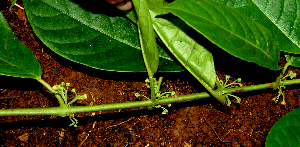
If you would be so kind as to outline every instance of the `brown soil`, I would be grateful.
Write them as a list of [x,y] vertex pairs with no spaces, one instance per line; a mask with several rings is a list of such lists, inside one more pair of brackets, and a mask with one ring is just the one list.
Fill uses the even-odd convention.
[[[5,146],[120,146],[183,146],[187,147],[194,146],[264,146],[268,132],[271,128],[281,117],[299,106],[299,89],[297,85],[287,87],[284,92],[287,104],[285,107],[270,100],[277,95],[277,91],[265,90],[236,94],[243,99],[238,105],[234,99],[231,107],[222,106],[213,98],[172,104],[167,115],[161,115],[161,109],[149,110],[145,108],[79,114],[75,114],[79,121],[78,127],[69,127],[70,119],[54,116],[0,116],[0,145]],[[8,10],[10,1],[0,1],[0,9],[17,37],[32,50],[42,67],[43,71],[42,78],[51,85],[68,82],[75,88],[79,94],[88,94],[88,100],[78,102],[74,105],[96,105],[110,103],[116,103],[140,100],[135,98],[134,93],[139,92],[147,95],[144,79],[148,76],[144,73],[124,73],[110,72],[97,70],[74,63],[60,57],[47,48],[34,34],[28,22],[20,0],[18,4],[22,7],[14,6],[11,12]],[[0,105],[1,109],[18,108],[41,108],[58,106],[56,99],[40,84],[34,80],[0,76],[2,83],[0,93]],[[224,52],[218,54],[214,53],[218,75],[223,79],[226,73],[236,78],[241,77],[244,85],[271,82],[275,79],[277,72],[273,72],[228,56]],[[177,95],[206,91],[186,72],[180,73],[170,73],[158,74],[164,77],[164,85],[171,91],[175,90]],[[295,72],[300,75],[299,69],[290,68]],[[285,61],[281,59],[281,65]]]

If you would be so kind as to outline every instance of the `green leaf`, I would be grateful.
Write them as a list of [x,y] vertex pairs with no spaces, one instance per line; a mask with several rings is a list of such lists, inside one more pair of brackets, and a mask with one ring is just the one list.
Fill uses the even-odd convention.
[[[293,0],[280,0],[264,1],[254,0],[254,2],[259,8],[278,28],[282,33],[280,34],[284,34],[285,38],[289,40],[289,44],[293,44],[297,46],[297,47],[294,46],[290,48],[285,45],[287,44],[283,44],[282,40],[278,40],[279,43],[280,41],[282,46],[281,50],[296,53],[300,53],[300,29],[300,8],[299,10],[300,5],[299,1]],[[274,36],[277,35],[276,33]]]
[[149,13],[149,9],[147,0],[133,0],[133,2],[138,18],[139,35],[141,46],[145,64],[149,77],[153,77],[154,73],[157,71],[159,62],[159,56],[158,51],[156,47],[155,33],[153,27],[151,17]]
[[229,7],[233,8],[238,11],[244,14],[251,19],[256,21],[270,30],[273,35],[275,41],[281,51],[285,51],[291,53],[300,53],[300,46],[299,42],[300,32],[299,28],[300,24],[300,8],[299,10],[300,5],[299,1],[295,0],[269,0],[271,1],[263,0],[215,0],[222,3]]
[[[97,9],[92,9],[91,4],[80,1],[60,0],[25,0],[23,1],[28,19],[32,28],[41,41],[52,50],[58,54],[68,59],[97,69],[119,71],[145,72],[146,70],[141,51],[138,35],[137,27],[112,6],[106,5],[102,1],[98,4]],[[182,71],[182,69],[159,47],[160,59],[160,67],[159,71]]]
[[[182,29],[190,28],[186,24],[179,19],[171,15],[165,15],[157,16],[154,11],[152,14],[154,21],[154,27],[157,33],[161,39],[170,51],[185,68],[198,80],[202,80],[206,82],[210,87],[214,87],[216,80],[216,74],[215,70],[213,57],[211,53],[204,48],[204,47],[200,45],[187,35]],[[180,28],[176,26],[182,26]]]
[[32,52],[13,34],[6,21],[2,13],[0,13],[0,33],[1,31],[0,38],[0,74],[3,75],[16,77],[27,78],[40,78],[42,73],[42,70],[37,60]]
[[165,9],[171,12],[180,18],[193,28],[224,50],[233,55],[249,62],[254,62],[261,66],[266,67],[273,70],[277,70],[281,68],[277,65],[279,60],[279,51],[275,44],[271,33],[264,27],[258,23],[250,19],[241,13],[218,2],[210,0],[177,0],[172,3],[166,6]]
[[293,147],[300,146],[300,108],[298,108],[290,112],[284,116],[277,122],[274,125],[270,131],[267,137],[266,142],[266,147]]

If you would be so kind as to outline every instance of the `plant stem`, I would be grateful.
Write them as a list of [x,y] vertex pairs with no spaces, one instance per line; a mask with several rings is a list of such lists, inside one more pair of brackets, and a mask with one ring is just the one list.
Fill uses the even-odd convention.
[[[227,99],[222,95],[222,91],[217,89],[218,90],[213,90],[208,84],[201,79],[199,78],[196,79],[210,92],[211,96],[212,95],[219,101],[224,105],[227,105]],[[219,82],[218,80],[217,82]]]
[[[78,106],[64,107],[42,108],[36,108],[14,109],[1,109],[0,112],[0,116],[15,115],[53,115],[66,116],[72,114],[83,112],[103,111],[110,110],[126,109],[131,108],[145,107],[149,107],[153,106],[153,104],[152,100],[148,100],[144,101],[140,101],[121,103],[110,104],[106,104],[87,106]],[[207,98],[211,96],[210,94],[206,92],[201,92],[203,93],[199,93],[184,95],[176,97],[170,97],[164,98],[156,102],[157,105],[166,104],[185,101],[198,99],[203,98]],[[274,82],[272,83],[268,83],[256,85],[247,86],[234,88],[227,88],[222,91],[226,93],[242,92],[258,90],[272,88],[272,86],[276,83]],[[293,80],[287,80],[283,81],[283,85],[287,85],[300,84],[300,79],[295,79]]]
[[[147,101],[139,101],[122,103],[106,104],[87,106],[73,106],[64,108],[60,107],[44,108],[35,108],[15,109],[4,109],[0,110],[0,116],[13,115],[53,115],[66,116],[72,114],[83,112],[105,111],[110,110],[115,110],[132,108],[145,107],[152,107],[154,103],[150,100],[145,100]],[[164,104],[168,104],[170,103],[183,101],[192,100],[200,98],[206,98],[210,96],[208,93],[204,92],[202,93],[198,93],[180,96],[178,97],[170,97],[162,99],[156,103],[158,104],[156,105]]]
[[163,77],[159,77],[159,79],[157,81],[157,87],[158,85],[157,90],[160,91],[160,87],[162,82]]
[[[227,88],[223,90],[225,93],[238,92],[244,92],[258,90],[272,88],[274,87],[272,86],[276,83],[274,82],[270,83],[268,83],[256,85],[247,86],[234,88]],[[286,80],[282,81],[282,86],[284,86],[296,84],[300,84],[300,79],[296,79],[292,80]]]
[[151,100],[153,104],[154,107],[156,104],[156,100],[157,102],[156,98],[155,83],[155,81],[153,77],[149,77],[150,82],[151,94]]
[[288,67],[292,64],[291,63],[289,60],[284,66],[282,72],[282,76],[284,76]]
[[50,92],[54,94],[54,95],[57,99],[60,105],[60,107],[67,107],[64,101],[60,95],[55,92],[49,84],[42,79],[41,78],[37,78],[36,80],[46,87]]

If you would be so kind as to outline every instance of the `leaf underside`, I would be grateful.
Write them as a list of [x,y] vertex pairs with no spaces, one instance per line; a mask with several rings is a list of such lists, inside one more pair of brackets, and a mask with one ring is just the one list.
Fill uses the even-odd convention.
[[[187,35],[184,31],[186,28],[190,28],[186,24],[179,19],[171,15],[156,15],[155,12],[152,13],[154,21],[154,27],[157,33],[170,51],[185,68],[198,80],[202,80],[212,87],[214,87],[216,80],[216,75],[213,57],[212,54]],[[181,28],[176,27],[181,25]]]

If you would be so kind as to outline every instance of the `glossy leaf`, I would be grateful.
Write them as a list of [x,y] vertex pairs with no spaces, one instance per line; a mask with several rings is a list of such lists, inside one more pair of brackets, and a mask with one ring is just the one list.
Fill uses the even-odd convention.
[[271,129],[267,137],[266,142],[266,147],[293,147],[300,146],[300,108],[298,108],[290,112],[284,116],[277,122],[275,124]]
[[224,4],[227,6],[232,8],[242,13],[251,19],[256,21],[270,30],[273,35],[274,39],[280,50],[285,51],[291,53],[295,53],[300,54],[300,38],[299,40],[300,34],[300,8],[299,10],[300,4],[298,0],[214,0]]
[[210,0],[177,0],[172,3],[168,5],[165,9],[171,12],[180,18],[184,21],[190,26],[196,30],[221,48],[233,55],[249,62],[254,62],[261,66],[266,67],[273,70],[277,70],[281,68],[277,65],[279,60],[279,51],[275,44],[271,34],[268,29],[267,29],[258,23],[250,19],[241,13],[218,2]]
[[268,19],[272,22],[274,27],[280,30],[280,33],[274,33],[273,32],[274,36],[280,34],[284,40],[288,40],[289,41],[284,41],[278,37],[277,43],[280,44],[280,50],[295,53],[300,53],[300,8],[299,10],[300,4],[298,0],[275,0],[267,1],[257,0],[253,0],[253,3],[261,10],[263,14],[265,14]]
[[204,47],[200,45],[187,35],[184,31],[176,26],[181,26],[181,28],[190,28],[186,24],[179,19],[171,15],[166,15],[169,17],[157,16],[154,11],[152,13],[154,23],[154,27],[157,33],[161,39],[171,52],[177,59],[196,79],[205,81],[209,86],[214,87],[216,80],[216,74],[215,70],[213,57],[211,53],[204,48]]
[[159,56],[158,51],[156,47],[156,43],[155,34],[152,23],[151,17],[149,13],[149,9],[147,0],[133,0],[133,2],[138,17],[138,21],[139,35],[142,51],[143,56],[145,64],[148,74],[149,77],[153,77],[154,73],[157,71],[159,62]]
[[[23,1],[29,22],[35,33],[43,43],[56,53],[75,62],[99,69],[118,71],[145,72],[146,70],[143,60],[138,36],[137,27],[133,24],[124,16],[119,12],[113,7],[108,5],[104,5],[102,0],[95,10],[90,4],[82,1],[58,0],[25,0]],[[160,59],[160,67],[159,71],[182,71],[182,69],[159,47]]]
[[0,38],[0,74],[3,75],[16,77],[27,78],[40,78],[42,73],[42,70],[37,60],[32,52],[13,34],[1,12],[0,14],[0,33],[1,31]]

